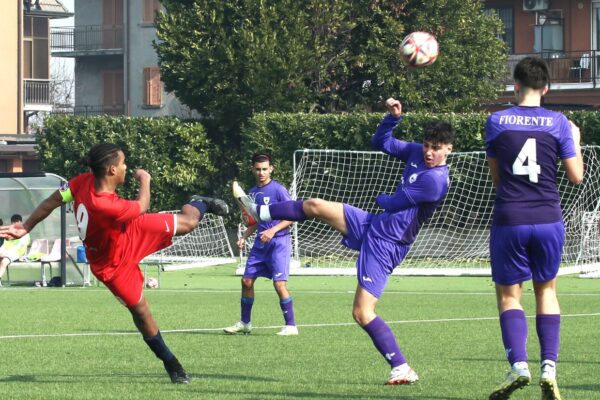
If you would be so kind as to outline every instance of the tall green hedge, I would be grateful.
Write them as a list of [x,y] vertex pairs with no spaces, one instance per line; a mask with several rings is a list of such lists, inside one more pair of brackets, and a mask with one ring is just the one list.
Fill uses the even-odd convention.
[[[80,161],[92,146],[101,142],[111,142],[120,146],[125,152],[128,169],[143,168],[152,175],[151,192],[151,207],[153,211],[172,209],[177,209],[189,199],[191,193],[211,193],[207,178],[216,170],[210,159],[211,145],[207,139],[203,126],[199,123],[191,122],[183,122],[175,118],[119,117],[100,116],[94,117],[52,116],[45,119],[45,125],[37,134],[37,149],[44,171],[59,174],[67,179],[88,170]],[[126,183],[119,193],[124,197],[135,198],[137,191],[137,184],[129,171]]]
[[[79,162],[91,146],[102,141],[109,141],[120,145],[125,151],[129,168],[142,167],[152,174],[152,210],[178,208],[193,193],[213,194],[231,201],[228,181],[222,172],[237,167],[240,181],[248,187],[255,183],[251,173],[251,155],[260,149],[272,152],[276,171],[274,177],[288,187],[292,181],[292,158],[295,150],[307,148],[326,149],[370,150],[370,138],[384,114],[378,113],[299,114],[281,113],[261,113],[256,115],[242,128],[240,153],[215,149],[207,138],[202,124],[198,122],[185,122],[172,118],[114,117],[93,117],[53,116],[46,119],[44,128],[38,132],[38,151],[44,169],[68,178],[86,170]],[[463,114],[408,113],[393,135],[406,140],[420,141],[424,125],[430,120],[446,120],[453,124],[457,133],[455,151],[482,151],[484,127],[488,112]],[[564,113],[581,127],[583,144],[600,144],[600,111],[574,111]],[[123,196],[134,197],[138,187],[130,178],[121,192]],[[231,159],[211,159],[211,154],[231,154]]]

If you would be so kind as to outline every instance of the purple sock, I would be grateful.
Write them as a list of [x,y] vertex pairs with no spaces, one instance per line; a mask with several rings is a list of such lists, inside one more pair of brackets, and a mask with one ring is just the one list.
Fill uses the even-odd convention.
[[272,220],[302,221],[306,220],[306,216],[303,210],[303,200],[296,201],[290,200],[291,201],[286,201],[269,205],[269,210]]
[[382,318],[378,316],[366,325],[362,327],[370,336],[375,346],[392,368],[394,368],[407,362],[399,347],[392,331]]
[[280,307],[283,313],[284,318],[285,322],[285,325],[289,325],[294,326],[296,325],[294,317],[293,304],[292,297],[287,298],[289,299],[281,300],[280,303]]
[[241,297],[241,321],[246,324],[250,322],[251,320],[251,312],[254,300],[254,298],[245,297]]
[[556,362],[558,358],[560,339],[560,314],[538,314],[536,317],[536,329],[539,340],[541,353],[541,360],[551,360]]
[[207,211],[207,205],[204,201],[198,200],[197,200],[189,203],[189,204],[193,206],[199,210],[201,215],[200,216],[200,221],[206,213]]
[[500,323],[503,342],[507,358],[511,365],[517,362],[528,362],[528,357],[526,347],[528,331],[527,321],[523,310],[511,309],[503,312],[500,316]]

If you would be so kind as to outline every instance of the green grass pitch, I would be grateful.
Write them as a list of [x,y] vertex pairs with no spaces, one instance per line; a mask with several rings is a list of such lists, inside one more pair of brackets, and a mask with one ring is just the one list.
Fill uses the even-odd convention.
[[[254,332],[247,336],[226,336],[221,329],[239,319],[240,278],[234,275],[235,265],[162,273],[160,289],[145,291],[166,342],[193,378],[191,385],[172,385],[159,362],[144,344],[134,327],[129,314],[104,287],[69,288],[63,289],[16,287],[0,289],[0,390],[2,399],[228,399],[405,399],[434,400],[487,399],[489,393],[503,378],[508,366],[503,353],[493,287],[489,278],[392,277],[378,307],[378,313],[390,323],[410,364],[419,373],[420,381],[412,386],[384,386],[390,369],[375,349],[366,333],[353,323],[351,309],[356,280],[352,277],[291,277],[289,287],[292,292],[300,335],[296,337],[280,337],[275,334],[283,322],[276,295],[269,280],[257,280],[253,317]],[[559,293],[562,310],[562,343],[559,361],[559,384],[564,400],[600,399],[600,281],[560,276]],[[534,319],[529,319],[529,352],[533,378],[532,385],[515,393],[511,399],[537,399],[541,395],[537,386],[539,354]],[[531,285],[526,284],[524,302],[528,316],[534,315],[534,300]]]

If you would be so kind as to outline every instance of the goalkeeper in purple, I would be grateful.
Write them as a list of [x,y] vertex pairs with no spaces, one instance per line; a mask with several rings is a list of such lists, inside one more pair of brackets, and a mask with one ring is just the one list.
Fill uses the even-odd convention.
[[[224,328],[225,333],[232,334],[240,333],[247,334],[252,330],[251,313],[255,297],[254,284],[257,278],[262,277],[272,279],[274,288],[278,295],[285,324],[277,334],[281,336],[294,336],[298,334],[294,316],[293,300],[287,286],[291,253],[291,243],[289,227],[293,222],[284,220],[274,220],[266,222],[250,223],[237,244],[239,248],[243,249],[247,239],[256,232],[256,237],[248,257],[244,273],[242,277],[241,319],[232,326]],[[287,189],[271,177],[273,170],[270,154],[264,153],[255,153],[252,158],[252,171],[255,177],[256,185],[250,189],[249,193],[257,204],[265,205],[274,204],[291,199]]]
[[490,237],[490,250],[492,277],[495,283],[502,338],[507,358],[511,367],[504,382],[490,394],[490,399],[508,399],[512,392],[529,384],[531,376],[528,366],[527,343],[528,326],[521,300],[523,282],[532,279],[536,303],[536,329],[540,346],[542,400],[561,400],[556,380],[556,363],[558,358],[560,335],[560,310],[556,292],[556,278],[561,260],[565,232],[557,183],[557,162],[562,160],[568,180],[576,185],[582,181],[584,168],[581,154],[579,129],[562,114],[541,107],[541,98],[548,91],[549,73],[546,63],[539,58],[527,57],[518,63],[514,71],[515,91],[517,106],[494,113],[488,118],[486,126],[486,152],[491,176],[496,189],[496,195]]
[[390,113],[384,117],[372,138],[372,147],[406,162],[401,181],[393,194],[379,194],[375,200],[378,206],[383,209],[382,213],[374,214],[347,204],[317,199],[284,202],[266,206],[256,206],[239,186],[233,193],[245,210],[255,218],[265,221],[280,219],[298,221],[315,218],[329,225],[342,234],[342,243],[346,246],[359,251],[357,266],[358,283],[355,294],[353,308],[353,317],[371,338],[376,348],[392,368],[386,384],[409,384],[418,381],[418,376],[408,364],[398,345],[393,332],[384,320],[375,314],[375,308],[395,267],[401,263],[415,239],[423,223],[431,216],[447,194],[449,183],[449,171],[446,160],[452,149],[454,130],[447,122],[430,123],[426,128],[422,144],[406,142],[393,138],[392,131],[402,121],[400,101],[390,98],[385,102]]

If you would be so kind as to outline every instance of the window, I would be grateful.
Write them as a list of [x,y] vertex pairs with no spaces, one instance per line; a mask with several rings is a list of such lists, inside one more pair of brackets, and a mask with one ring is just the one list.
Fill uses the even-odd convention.
[[159,0],[143,0],[143,8],[144,6],[143,15],[143,24],[154,24],[155,14],[161,10],[161,6]]
[[29,159],[24,159],[23,162],[23,172],[37,172],[41,171],[41,163],[39,160]]
[[564,49],[563,30],[563,25],[562,10],[549,10],[547,11],[538,13],[538,18],[537,25],[534,26],[534,51],[536,52],[549,53],[550,58],[555,55],[560,56]]
[[162,102],[162,84],[160,80],[160,67],[148,67],[144,69],[144,78],[145,88],[144,105],[152,107],[160,107]]
[[112,115],[119,115],[124,113],[124,85],[123,70],[114,70],[112,71],[108,70],[102,72],[103,88],[103,100],[102,104],[103,108],[103,112]]
[[483,10],[489,15],[495,13],[499,19],[503,22],[504,28],[504,33],[500,37],[504,42],[508,48],[510,54],[514,54],[514,24],[513,7],[500,7],[498,8],[490,8]]
[[24,34],[25,38],[23,43],[24,55],[24,79],[49,79],[49,43],[48,39],[49,35],[48,18],[24,16]]

